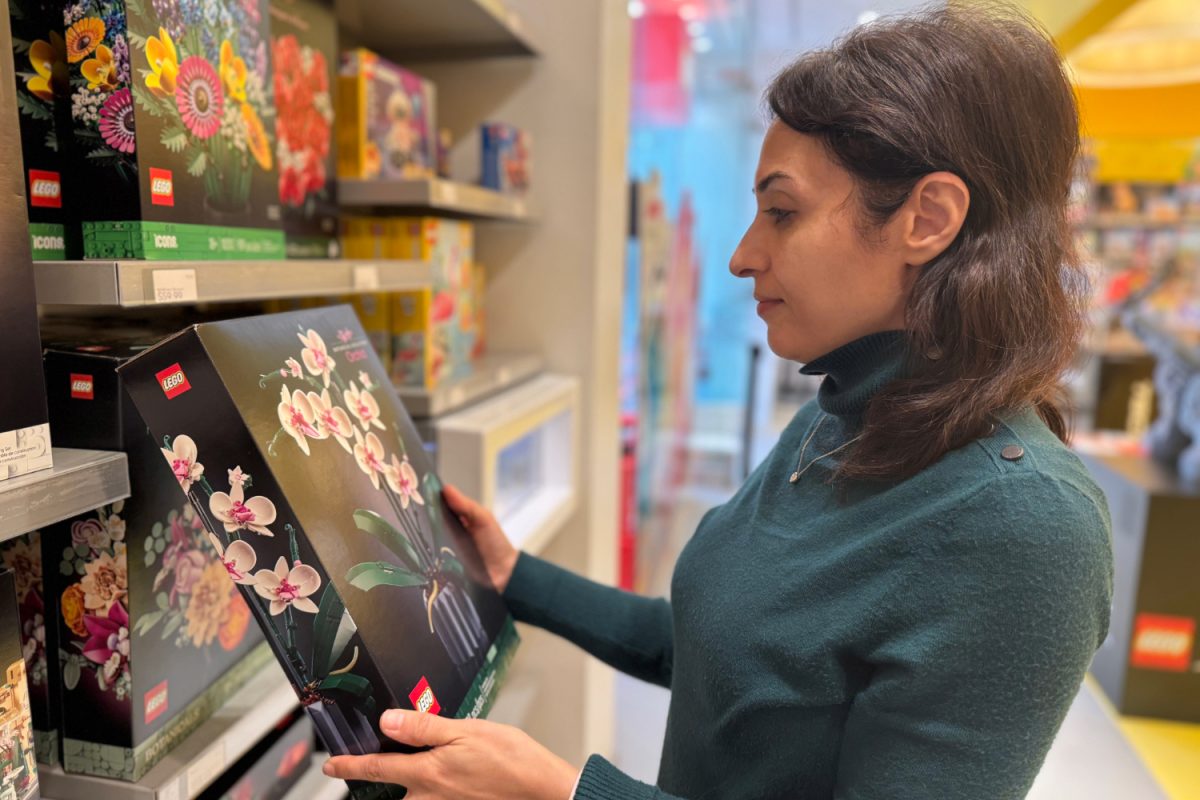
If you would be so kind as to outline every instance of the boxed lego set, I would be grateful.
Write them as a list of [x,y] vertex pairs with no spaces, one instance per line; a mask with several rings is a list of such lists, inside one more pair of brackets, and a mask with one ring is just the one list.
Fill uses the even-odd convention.
[[66,198],[70,215],[80,220],[85,258],[208,259],[282,258],[284,249],[274,138],[274,102],[269,47],[269,18],[265,0],[84,0],[63,5],[64,38],[69,86],[70,131],[59,131],[64,153],[64,168],[78,192]]
[[[378,730],[379,714],[395,706],[455,717],[477,717],[487,713],[519,639],[504,603],[490,583],[474,543],[443,502],[440,481],[351,308],[340,307],[197,325],[167,340],[120,368],[122,378],[155,436],[172,453],[170,469],[219,544],[229,577],[238,585],[328,749],[337,755],[404,750]],[[386,786],[355,786],[355,798],[399,797],[402,790]]]
[[395,65],[362,48],[342,53],[338,95],[338,172],[340,177],[355,179],[418,179],[435,177],[437,165],[437,130],[435,114],[435,89],[433,84],[416,74]]
[[9,16],[16,81],[16,100],[19,117],[30,243],[34,260],[52,260],[78,256],[78,237],[73,235],[69,255],[63,201],[63,173],[56,130],[57,117],[63,111],[55,97],[65,89],[66,69],[65,44],[62,35],[62,16],[61,3],[38,0],[9,0]]
[[0,563],[14,575],[21,641],[29,692],[37,762],[53,765],[59,763],[59,742],[60,694],[57,626],[55,622],[58,607],[57,598],[45,592],[44,567],[41,532],[35,531],[0,543]]
[[224,776],[202,793],[199,800],[281,800],[300,780],[312,762],[314,739],[313,726],[307,714],[298,710],[284,717],[272,732],[227,770]]
[[337,63],[337,28],[332,3],[319,0],[271,0],[271,56],[273,69],[280,201],[283,208],[283,226],[286,237],[286,251],[288,258],[335,258],[339,255],[335,157],[333,145],[335,71]]
[[165,464],[161,440],[152,439],[124,389],[117,367],[155,340],[112,340],[49,343],[44,359],[52,420],[68,446],[123,451],[129,456],[131,498],[43,529],[44,551],[49,559],[45,573],[47,595],[56,598],[61,673],[63,764],[67,771],[135,781],[205,720],[270,657],[243,597],[234,591],[214,544]]
[[487,123],[481,126],[482,152],[482,168],[481,185],[502,193],[523,196],[528,192],[532,170],[531,139],[528,133],[510,124],[504,123]]
[[36,800],[40,797],[30,705],[21,639],[18,633],[20,629],[20,618],[15,598],[15,580],[12,572],[3,570],[0,574],[0,671],[0,754],[0,798],[7,800]]

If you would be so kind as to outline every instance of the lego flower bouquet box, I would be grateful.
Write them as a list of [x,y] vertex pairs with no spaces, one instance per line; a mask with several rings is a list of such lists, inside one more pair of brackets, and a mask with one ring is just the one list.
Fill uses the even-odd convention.
[[335,156],[333,145],[335,71],[337,64],[337,27],[332,4],[318,0],[271,0],[271,57],[273,62],[279,189],[288,258],[336,258],[339,254]]
[[283,719],[272,732],[228,770],[225,775],[205,791],[204,797],[223,800],[282,800],[299,781],[312,763],[314,744],[314,732],[311,720],[303,711],[295,711]]
[[71,129],[59,133],[64,145],[65,166],[79,190],[68,201],[70,214],[81,221],[84,256],[88,258],[206,259],[282,258],[285,241],[280,227],[279,178],[274,157],[274,109],[266,0],[84,0],[63,5]]
[[[339,307],[195,325],[124,365],[120,371],[137,406],[167,453],[170,469],[221,546],[229,577],[238,584],[328,749],[337,755],[403,750],[379,731],[381,711],[399,706],[454,717],[477,717],[487,713],[517,644],[517,633],[503,601],[489,581],[473,541],[443,503],[440,481],[351,308]],[[353,787],[356,798],[399,797],[396,787]]]
[[385,60],[369,50],[357,49],[343,53],[340,70],[338,97],[338,173],[341,178],[400,180],[433,178],[436,174],[438,129],[436,125],[434,85],[420,76]]
[[[23,159],[30,243],[34,260],[48,260],[78,257],[76,236],[71,237],[73,246],[68,254],[67,229],[63,199],[63,174],[56,131],[57,115],[63,111],[57,97],[63,93],[66,81],[66,58],[62,27],[61,4],[47,0],[9,0],[9,15],[16,80],[16,103],[19,114],[21,151]],[[78,233],[73,225],[70,232]]]
[[135,781],[217,710],[270,657],[243,598],[230,585],[222,562],[200,519],[163,466],[163,455],[127,395],[115,368],[155,340],[115,337],[77,342],[49,342],[44,363],[52,419],[67,446],[125,451],[129,462],[131,496],[126,500],[42,529],[46,594],[55,599],[60,665],[62,760],[65,771]]
[[20,633],[21,620],[15,597],[16,582],[12,572],[4,571],[0,573],[0,672],[0,798],[7,800],[36,800],[40,797],[30,702]]
[[55,765],[60,761],[59,728],[60,709],[57,632],[57,598],[46,593],[43,567],[42,536],[38,530],[0,543],[0,563],[13,574],[19,615],[21,643],[29,692],[37,762]]

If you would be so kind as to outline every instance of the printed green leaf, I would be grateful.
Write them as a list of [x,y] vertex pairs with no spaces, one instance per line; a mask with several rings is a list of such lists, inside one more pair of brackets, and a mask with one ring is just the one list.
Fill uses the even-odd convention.
[[168,595],[164,592],[159,592],[155,598],[157,607],[161,610],[166,611],[169,607],[169,600]]
[[187,145],[188,139],[186,131],[182,129],[172,128],[168,128],[162,135],[161,142],[171,153],[179,153],[183,151]]
[[335,655],[332,651],[344,609],[344,604],[331,583],[323,590],[314,624],[313,671],[314,675],[324,675],[331,669],[330,665]]
[[149,568],[153,566],[156,560],[156,555],[153,551],[149,551],[144,554],[144,563],[147,568]]
[[456,558],[446,557],[445,558],[442,565],[444,570],[455,574],[465,579],[465,573],[463,565]]
[[85,544],[80,544],[75,546],[74,551],[76,555],[82,558],[86,558],[90,552],[90,548]]
[[72,561],[62,561],[60,564],[60,573],[64,576],[70,576],[75,574],[75,568]]
[[441,505],[442,501],[441,492],[442,487],[440,481],[434,473],[430,472],[426,474],[422,480],[422,494],[429,517],[432,524],[435,540],[441,528],[442,523],[441,516]]
[[183,620],[182,615],[178,615],[172,617],[168,622],[162,633],[161,637],[162,641],[168,639],[180,626]]
[[131,29],[126,29],[127,37],[130,43],[138,50],[145,50],[147,42],[147,38],[136,32]]
[[20,112],[36,120],[48,120],[52,119],[53,115],[51,110],[38,100],[18,90],[17,95],[17,102]]
[[155,117],[162,117],[164,112],[161,106],[148,90],[142,90],[139,86],[135,85],[133,91],[134,97],[137,104],[143,111]]
[[205,151],[200,149],[195,149],[189,157],[189,161],[187,169],[188,173],[194,177],[198,177],[204,174],[207,166],[207,155]]
[[164,539],[157,539],[154,545],[154,549],[155,553],[160,555],[164,552],[166,543]]
[[419,574],[385,562],[364,562],[350,569],[347,573],[346,578],[353,586],[364,591],[368,591],[379,586],[388,586],[398,588],[406,588],[426,585],[426,578]]
[[63,672],[63,680],[65,688],[69,691],[74,689],[78,685],[81,675],[81,664],[78,655],[72,655],[67,660]]
[[319,683],[319,689],[323,691],[335,690],[345,692],[359,698],[368,697],[372,692],[372,684],[362,676],[350,673],[327,677]]
[[75,558],[76,552],[73,546],[64,549],[62,557],[64,560],[71,561]]
[[143,636],[147,633],[162,619],[164,612],[160,611],[152,612],[141,616],[135,626],[135,631],[139,636]]
[[84,562],[81,561],[76,564],[76,573],[80,576],[86,575],[86,568]]
[[406,536],[396,529],[382,517],[374,512],[364,509],[359,509],[354,512],[355,525],[361,530],[374,536],[384,543],[401,561],[410,571],[416,572],[420,570],[420,559],[415,549]]
[[54,129],[47,131],[44,140],[44,145],[49,151],[58,152],[58,139]]

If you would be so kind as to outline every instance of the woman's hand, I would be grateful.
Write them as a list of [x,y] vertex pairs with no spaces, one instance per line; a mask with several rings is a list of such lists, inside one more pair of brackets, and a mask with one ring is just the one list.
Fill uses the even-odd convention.
[[497,591],[503,595],[518,559],[520,553],[512,544],[490,511],[468,497],[451,485],[443,487],[443,496],[449,506],[474,540],[491,580]]
[[409,800],[570,800],[579,771],[518,729],[481,720],[456,720],[413,711],[389,710],[382,715],[380,725],[384,734],[403,744],[433,749],[413,754],[389,753],[331,758],[324,766],[325,774],[339,779],[398,784],[407,787]]

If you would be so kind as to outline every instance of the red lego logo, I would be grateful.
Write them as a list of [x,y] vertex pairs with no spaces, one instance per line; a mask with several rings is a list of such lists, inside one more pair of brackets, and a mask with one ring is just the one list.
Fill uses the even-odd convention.
[[192,389],[185,374],[180,365],[177,363],[160,372],[156,373],[156,377],[167,398],[172,399]]
[[29,169],[29,202],[32,207],[62,208],[61,179],[59,172]]
[[424,713],[430,713],[436,715],[440,713],[441,707],[436,698],[431,688],[427,679],[423,676],[409,696],[414,708],[418,711]]
[[163,681],[145,694],[144,701],[144,715],[145,723],[149,724],[162,715],[168,710],[168,681]]
[[1136,617],[1130,663],[1135,667],[1180,672],[1186,672],[1190,669],[1197,625],[1194,619],[1151,614],[1140,614]]
[[73,399],[88,400],[94,400],[94,380],[92,375],[78,374],[70,374],[70,395]]
[[151,201],[153,205],[174,206],[173,175],[171,170],[156,168],[149,168],[149,174]]

